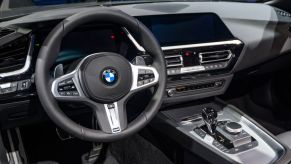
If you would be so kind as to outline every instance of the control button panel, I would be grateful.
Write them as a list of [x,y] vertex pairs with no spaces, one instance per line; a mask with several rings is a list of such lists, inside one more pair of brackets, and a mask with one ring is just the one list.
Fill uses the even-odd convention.
[[2,95],[12,93],[19,91],[23,91],[29,89],[31,85],[31,80],[29,79],[25,80],[13,82],[5,83],[4,84],[0,84],[0,95]]
[[227,67],[228,66],[228,62],[220,62],[216,63],[206,64],[204,65],[205,71],[215,70],[222,69],[223,69]]
[[199,135],[202,139],[204,139],[206,135],[206,132],[200,128],[196,128],[195,127],[194,132]]
[[[228,122],[226,123],[222,123],[216,127],[218,128],[216,129],[219,136],[221,136],[222,139],[223,137],[223,142],[225,143],[229,143],[232,147],[236,147],[235,148],[252,142],[252,138],[246,131],[242,130],[238,133],[229,133],[231,132],[227,131],[227,127],[226,125],[230,123]],[[233,122],[229,122],[231,123]]]
[[229,154],[235,154],[251,149],[256,147],[257,145],[258,147],[258,142],[256,141],[254,141],[248,144],[242,145],[238,147],[233,148],[222,151]]
[[58,83],[58,92],[60,96],[79,96],[79,92],[78,92],[76,87],[73,81],[73,79],[68,79],[63,81],[62,81]]
[[[224,145],[215,139],[213,139],[212,144],[214,146],[221,151],[225,153],[232,154],[236,154],[253,148],[257,146],[258,146],[258,142],[255,140],[247,144],[241,145],[237,147],[228,147]],[[194,131],[201,139],[205,140],[205,139],[207,135],[210,137],[212,137],[205,132],[205,131],[200,128],[195,128]]]
[[155,80],[155,76],[153,71],[148,69],[139,69],[138,71],[138,75],[137,86],[142,86],[152,82]]
[[209,135],[205,130],[205,126],[198,127],[194,128],[192,132],[199,136],[204,142],[209,144],[215,147],[221,151],[228,154],[235,154],[254,148],[259,145],[257,140],[256,140],[250,135],[245,131],[243,129],[240,133],[234,134],[228,133],[225,129],[225,124],[230,123],[227,121],[219,121],[214,135]]
[[188,67],[184,67],[168,68],[167,71],[167,75],[177,75],[187,73],[192,73],[205,71],[209,71],[222,69],[227,68],[229,62],[220,62],[216,63],[213,63],[196,66]]
[[18,84],[18,90],[24,90],[28,89],[31,85],[31,81],[29,80],[22,80],[24,81],[19,81]]
[[197,91],[198,90],[209,89],[213,89],[218,88],[216,89],[223,87],[225,82],[224,80],[220,80],[216,81],[209,82],[194,84],[181,86],[177,86],[172,88],[168,88],[167,91],[168,98],[169,97],[178,96],[179,94],[183,94],[189,92]]
[[226,152],[228,150],[225,146],[218,142],[219,141],[214,140],[212,144],[214,146],[220,150],[224,152]]

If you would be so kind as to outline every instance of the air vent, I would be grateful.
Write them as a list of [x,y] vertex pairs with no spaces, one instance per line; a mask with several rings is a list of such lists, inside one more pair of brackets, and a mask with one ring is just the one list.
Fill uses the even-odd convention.
[[232,57],[232,52],[229,50],[224,50],[222,51],[205,52],[203,52],[199,53],[199,59],[201,64],[207,63],[211,63],[215,62],[224,61],[230,60]]
[[8,43],[1,46],[0,47],[0,73],[3,73],[12,72],[23,68],[25,64],[28,53],[29,45],[29,39],[27,36],[23,36],[13,41]]
[[170,67],[174,67],[183,66],[183,59],[181,55],[174,55],[170,56],[165,56],[165,58],[166,64],[168,68]]
[[13,33],[14,32],[16,32],[14,30],[5,28],[0,28],[0,38],[1,38],[5,36]]

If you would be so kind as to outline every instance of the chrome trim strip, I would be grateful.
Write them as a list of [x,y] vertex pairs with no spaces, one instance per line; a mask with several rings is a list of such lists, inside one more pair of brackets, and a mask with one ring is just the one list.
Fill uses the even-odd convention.
[[104,106],[108,122],[109,122],[110,128],[112,133],[117,133],[121,132],[120,118],[119,117],[118,106],[117,102],[112,103],[114,104],[114,108],[110,109],[108,108],[108,104],[104,104]]
[[227,45],[238,45],[243,43],[239,40],[230,40],[228,41],[224,41],[214,42],[204,43],[192,44],[182,45],[172,46],[162,47],[162,50],[168,50],[179,49],[192,48],[203,47],[212,46]]
[[28,51],[26,59],[25,64],[21,69],[9,72],[1,73],[0,72],[0,76],[1,78],[6,77],[18,75],[26,72],[30,68],[31,64],[33,49],[34,41],[34,36],[31,36],[30,38],[30,42]]
[[[235,39],[233,40],[224,41],[212,42],[207,43],[189,44],[184,45],[168,46],[162,47],[160,48],[164,51],[169,50],[180,49],[191,48],[204,47],[211,46],[228,45],[238,45],[243,43],[239,40]],[[128,30],[124,27],[122,28],[128,37],[137,49],[142,52],[145,52],[145,50],[135,39]]]

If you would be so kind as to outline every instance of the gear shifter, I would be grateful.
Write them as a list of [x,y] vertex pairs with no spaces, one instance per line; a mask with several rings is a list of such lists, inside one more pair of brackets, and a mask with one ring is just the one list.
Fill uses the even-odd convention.
[[211,135],[215,135],[217,124],[217,110],[216,112],[213,108],[209,107],[205,107],[207,108],[202,109],[202,117],[204,121],[207,128],[209,134]]

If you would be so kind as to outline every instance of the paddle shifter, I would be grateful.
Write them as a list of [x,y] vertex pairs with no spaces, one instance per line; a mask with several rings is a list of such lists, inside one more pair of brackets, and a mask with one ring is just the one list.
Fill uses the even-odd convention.
[[216,112],[213,108],[207,107],[203,109],[202,110],[202,117],[204,121],[207,128],[208,133],[211,135],[215,135],[217,124],[217,110]]

